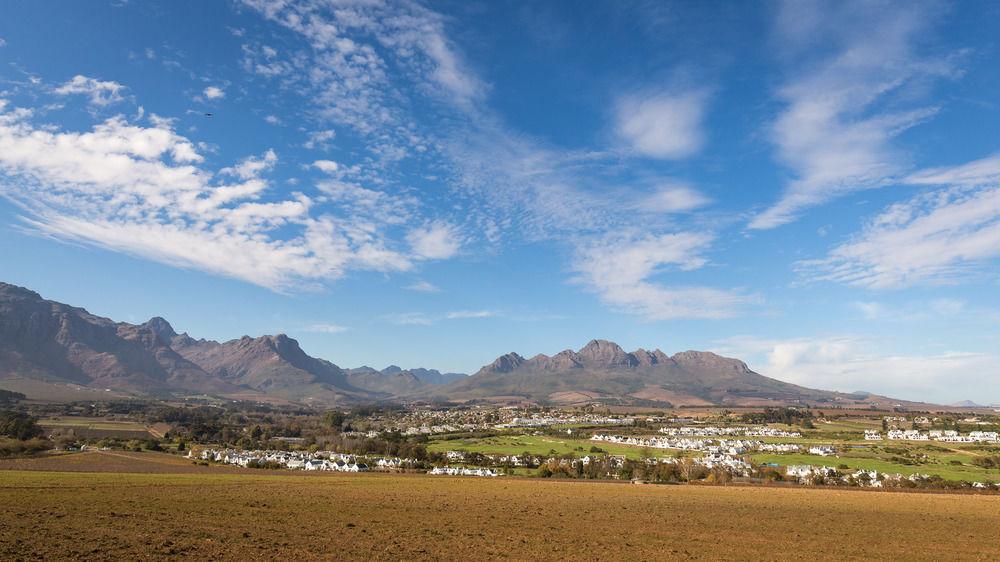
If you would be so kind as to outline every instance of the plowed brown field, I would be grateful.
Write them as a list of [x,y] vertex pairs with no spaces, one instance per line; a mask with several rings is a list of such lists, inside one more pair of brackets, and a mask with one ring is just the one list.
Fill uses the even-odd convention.
[[[37,559],[142,559],[178,556],[200,559],[438,559],[595,560],[712,559],[767,560],[815,559],[1000,560],[1000,496],[882,493],[842,490],[688,486],[634,486],[625,484],[362,474],[313,476],[299,473],[223,470],[198,466],[172,457],[174,471],[163,456],[93,454],[59,457],[67,466],[117,472],[54,472],[18,470],[0,470],[0,560]],[[129,473],[121,472],[120,462],[140,467]],[[58,468],[55,457],[43,469]],[[19,468],[32,468],[31,461],[22,461]]]

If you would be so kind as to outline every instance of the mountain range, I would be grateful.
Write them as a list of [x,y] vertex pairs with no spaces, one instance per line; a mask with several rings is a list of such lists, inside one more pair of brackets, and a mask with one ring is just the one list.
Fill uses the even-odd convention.
[[283,334],[241,338],[222,342],[193,338],[185,333],[177,333],[166,320],[157,316],[138,326],[92,315],[83,309],[44,299],[34,291],[0,282],[0,388],[21,392],[35,399],[65,400],[131,396],[162,398],[209,396],[229,399],[325,405],[381,401],[428,401],[561,404],[568,405],[590,403],[690,406],[717,405],[748,406],[798,404],[860,406],[913,404],[867,393],[851,394],[811,389],[772,379],[751,371],[743,361],[700,351],[684,351],[670,356],[658,349],[627,352],[611,341],[593,340],[578,351],[566,350],[551,356],[541,354],[528,359],[516,353],[504,354],[471,376],[422,368],[403,369],[395,365],[379,370],[367,366],[346,369],[303,352],[297,341]]

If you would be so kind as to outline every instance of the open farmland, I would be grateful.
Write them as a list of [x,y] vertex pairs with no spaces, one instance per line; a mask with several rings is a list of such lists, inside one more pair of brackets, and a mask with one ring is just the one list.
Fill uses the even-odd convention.
[[151,437],[149,429],[146,425],[130,421],[112,420],[78,416],[71,417],[49,418],[39,420],[38,424],[50,433],[55,431],[70,432],[78,437],[95,439],[106,438],[137,439],[143,439]]
[[[686,486],[635,486],[626,484],[519,479],[488,480],[423,476],[290,474],[285,472],[218,470],[156,455],[148,462],[141,453],[121,456],[95,453],[48,458],[43,470],[59,470],[58,461],[75,462],[74,469],[123,470],[119,462],[132,463],[136,472],[60,472],[0,470],[0,559],[87,559],[164,557],[170,555],[234,559],[265,558],[464,559],[490,557],[521,559],[719,559],[738,553],[745,559],[997,559],[1000,555],[1000,497],[990,495],[901,493],[816,489]],[[151,466],[166,473],[148,474]]]

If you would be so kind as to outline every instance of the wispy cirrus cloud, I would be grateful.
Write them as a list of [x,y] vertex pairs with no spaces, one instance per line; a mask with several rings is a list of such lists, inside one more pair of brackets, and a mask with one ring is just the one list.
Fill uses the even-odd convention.
[[930,191],[890,206],[871,220],[858,235],[831,250],[824,259],[802,261],[797,264],[799,271],[811,279],[837,282],[877,289],[900,288],[922,283],[943,284],[987,274],[1000,256],[1000,156],[992,156],[956,167],[927,169],[908,176],[903,182],[916,185],[949,185],[944,188]]
[[406,289],[411,291],[427,293],[436,293],[441,292],[441,288],[425,280],[419,280],[404,287]]
[[392,324],[403,326],[430,326],[442,321],[481,319],[491,318],[500,316],[500,313],[492,310],[457,310],[439,314],[428,314],[420,312],[416,312],[396,313],[382,316],[383,320]]
[[[385,127],[399,124],[405,115],[392,99],[402,92],[410,93],[412,87],[466,106],[481,97],[486,87],[471,73],[466,71],[464,62],[446,35],[442,16],[416,3],[348,2],[339,4],[318,0],[295,3],[275,2],[264,0],[244,0],[243,4],[258,12],[265,18],[303,37],[313,50],[308,62],[295,54],[285,59],[272,47],[246,48],[245,67],[260,75],[295,80],[294,74],[301,76],[316,90],[316,101],[324,116],[370,136],[386,132]],[[397,81],[389,69],[396,63],[412,83]],[[395,132],[393,142],[407,142],[405,136]]]
[[[917,45],[940,11],[936,4],[904,9],[898,5],[860,2],[831,3],[787,2],[778,20],[777,36],[782,38],[782,53],[797,53],[790,62],[792,77],[776,94],[784,107],[771,128],[771,137],[778,149],[778,158],[793,174],[779,200],[750,221],[749,229],[770,229],[794,221],[805,210],[858,190],[877,188],[894,182],[910,167],[907,154],[892,144],[893,137],[933,116],[939,108],[910,100],[903,92],[934,79],[960,74],[952,59],[921,56]],[[814,41],[837,46],[832,54],[818,48]]]
[[497,316],[497,312],[489,310],[460,310],[447,313],[446,318],[449,319],[464,319],[487,318]]
[[315,333],[333,334],[342,333],[349,330],[348,327],[336,324],[328,323],[317,323],[306,326],[303,331]]

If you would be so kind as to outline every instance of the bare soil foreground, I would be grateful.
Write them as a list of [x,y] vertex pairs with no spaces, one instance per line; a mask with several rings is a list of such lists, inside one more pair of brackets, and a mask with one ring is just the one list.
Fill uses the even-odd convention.
[[843,490],[689,486],[635,486],[626,484],[365,474],[320,475],[197,467],[174,456],[109,452],[0,463],[0,560],[65,559],[144,559],[178,556],[201,559],[568,559],[591,560],[715,559],[768,560],[813,559],[1000,560],[1000,496],[865,492]]

